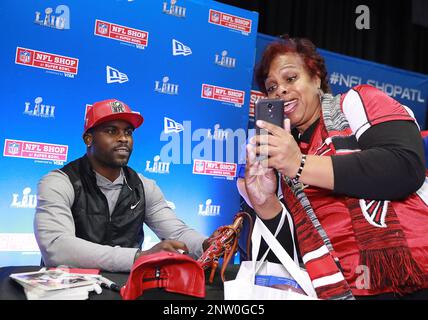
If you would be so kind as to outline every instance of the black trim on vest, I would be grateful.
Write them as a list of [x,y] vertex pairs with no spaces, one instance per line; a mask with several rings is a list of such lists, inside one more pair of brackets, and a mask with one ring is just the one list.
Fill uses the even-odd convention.
[[126,180],[123,185],[114,210],[110,217],[107,199],[97,185],[96,180],[96,176],[86,155],[66,165],[60,170],[67,174],[73,186],[75,197],[71,210],[73,215],[77,237],[96,243],[104,245],[137,248],[141,247],[144,239],[143,224],[145,216],[145,197],[143,184],[137,173],[129,167],[122,167]]

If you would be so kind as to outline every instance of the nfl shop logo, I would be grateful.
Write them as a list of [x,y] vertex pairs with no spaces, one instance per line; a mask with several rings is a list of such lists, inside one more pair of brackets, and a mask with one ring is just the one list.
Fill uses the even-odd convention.
[[198,172],[204,172],[204,162],[197,162],[195,165],[195,171]]
[[23,63],[29,63],[31,59],[31,53],[27,51],[23,51],[20,53],[19,60]]
[[107,24],[100,22],[99,21],[98,28],[98,32],[101,34],[106,35],[108,32],[108,28]]
[[10,144],[9,142],[7,149],[8,149],[8,153],[14,155],[20,154],[19,153],[20,146],[19,144],[15,142],[11,142]]
[[212,21],[217,23],[218,21],[219,23],[220,17],[219,13],[215,12],[213,12],[212,11],[211,16]]
[[204,90],[204,96],[208,96],[211,97],[213,93],[212,90],[212,88],[210,87],[205,87]]

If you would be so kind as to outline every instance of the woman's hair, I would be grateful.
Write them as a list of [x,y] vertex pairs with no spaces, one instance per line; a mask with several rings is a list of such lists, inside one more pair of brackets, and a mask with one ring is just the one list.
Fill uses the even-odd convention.
[[309,39],[301,38],[289,38],[287,34],[278,40],[268,45],[264,51],[261,59],[255,69],[255,79],[261,91],[266,94],[265,81],[268,75],[270,66],[273,60],[279,55],[290,53],[295,53],[299,55],[304,62],[307,71],[311,77],[318,76],[321,81],[320,87],[324,93],[332,93],[328,83],[327,74],[324,58],[316,51],[316,47]]

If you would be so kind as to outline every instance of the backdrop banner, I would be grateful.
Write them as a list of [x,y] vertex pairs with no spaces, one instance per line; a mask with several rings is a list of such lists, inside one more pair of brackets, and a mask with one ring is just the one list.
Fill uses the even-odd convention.
[[[169,204],[184,222],[208,235],[221,225],[230,224],[239,207],[239,197],[234,180],[238,162],[239,141],[245,141],[252,77],[255,55],[258,14],[212,1],[194,0],[136,0],[79,1],[75,0],[26,0],[22,1],[4,0],[0,4],[2,35],[2,48],[0,52],[1,80],[4,119],[0,133],[0,140],[3,145],[3,155],[0,159],[1,174],[0,185],[0,266],[39,264],[40,254],[33,233],[33,219],[37,202],[37,183],[42,176],[83,155],[86,151],[82,138],[85,111],[87,106],[97,101],[113,98],[121,100],[144,116],[145,122],[134,134],[134,150],[129,165],[147,177],[156,180]],[[150,247],[160,240],[147,229],[144,247]]]
[[[252,128],[254,123],[254,102],[262,96],[253,80],[253,68],[267,44],[276,38],[257,33],[258,14],[213,1],[185,0],[108,0],[96,2],[43,0],[0,1],[0,24],[5,31],[1,37],[0,65],[3,75],[0,81],[4,106],[0,141],[3,145],[3,154],[0,160],[2,171],[0,182],[0,266],[39,264],[40,254],[33,233],[33,221],[37,199],[37,183],[42,176],[83,155],[86,149],[82,139],[84,117],[87,106],[104,99],[117,98],[144,116],[145,122],[134,134],[134,149],[129,165],[147,177],[155,180],[180,219],[208,236],[220,225],[230,224],[240,205],[235,179],[244,157],[247,127]],[[319,49],[327,63],[330,84],[334,93],[344,92],[355,85],[369,82],[412,109],[420,126],[424,130],[428,97],[428,76],[402,70]],[[146,228],[144,249],[153,245],[160,240]]]

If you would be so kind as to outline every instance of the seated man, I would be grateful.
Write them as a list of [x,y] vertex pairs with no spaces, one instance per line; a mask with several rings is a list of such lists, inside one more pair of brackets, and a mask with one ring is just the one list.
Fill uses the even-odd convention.
[[[132,170],[127,164],[133,149],[133,131],[143,123],[143,116],[133,113],[127,105],[117,100],[112,99],[95,103],[87,112],[85,122],[83,139],[87,147],[86,155],[68,164],[61,169],[52,171],[41,179],[38,186],[38,202],[34,222],[35,236],[41,251],[44,263],[48,266],[65,265],[69,267],[94,268],[115,272],[130,270],[136,258],[142,255],[157,252],[162,250],[173,251],[183,250],[195,258],[201,255],[206,244],[205,237],[182,222],[168,206],[159,188],[153,180],[148,179]],[[167,238],[145,252],[140,249],[144,239],[143,223],[147,224],[161,240]]]

